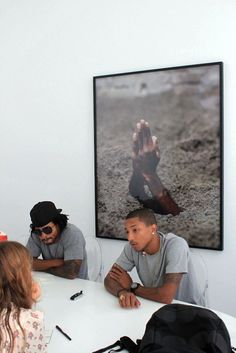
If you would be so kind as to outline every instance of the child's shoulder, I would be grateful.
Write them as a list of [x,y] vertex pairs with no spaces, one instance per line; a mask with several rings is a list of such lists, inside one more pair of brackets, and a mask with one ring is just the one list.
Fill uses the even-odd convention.
[[44,318],[44,314],[40,311],[36,310],[28,309],[21,308],[20,311],[20,321],[26,323],[33,323],[33,322],[37,323],[42,322]]

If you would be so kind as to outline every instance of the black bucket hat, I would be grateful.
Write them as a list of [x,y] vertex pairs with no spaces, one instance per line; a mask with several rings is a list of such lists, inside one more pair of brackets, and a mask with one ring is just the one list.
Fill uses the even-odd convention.
[[30,215],[32,223],[31,227],[41,227],[49,223],[50,222],[61,213],[62,209],[57,209],[54,203],[50,201],[44,201],[40,202],[35,205],[34,206],[30,212]]

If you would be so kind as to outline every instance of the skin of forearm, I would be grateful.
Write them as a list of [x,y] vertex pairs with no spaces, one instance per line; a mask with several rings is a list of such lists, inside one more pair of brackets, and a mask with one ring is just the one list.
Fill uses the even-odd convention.
[[156,173],[152,175],[146,174],[144,174],[144,179],[148,186],[150,190],[153,195],[154,196],[159,199],[163,194],[165,190],[166,190],[161,181],[158,175]]
[[170,304],[174,298],[177,288],[175,284],[167,284],[162,287],[151,288],[147,287],[139,286],[135,292],[135,295],[151,300],[156,301],[161,303]]
[[38,271],[42,271],[47,272],[60,277],[71,279],[73,279],[77,277],[80,269],[81,260],[75,260],[65,261],[62,259],[52,259],[48,260],[38,259],[33,259],[33,270]]
[[176,203],[172,198],[170,194],[166,188],[163,185],[160,179],[157,174],[153,174],[155,175],[145,175],[144,177],[147,184],[151,192],[154,197],[158,202],[162,209],[164,214],[168,214],[170,213],[174,215],[178,215],[182,210]]
[[64,264],[61,266],[48,269],[44,272],[47,272],[56,276],[57,276],[69,279],[73,279],[77,278],[79,273],[80,267],[82,260],[67,260],[69,261],[64,261]]
[[144,200],[148,198],[144,190],[144,181],[145,181],[143,177],[140,173],[136,173],[134,172],[131,177],[131,179],[129,185],[129,191],[132,196],[141,200]]
[[[129,190],[130,194],[138,200],[145,207],[153,209],[156,213],[178,215],[182,210],[175,202],[172,198],[168,191],[163,185],[160,179],[157,174],[142,174],[134,172],[131,178],[129,185]],[[145,183],[149,187],[150,193],[154,196],[150,197],[144,189]]]
[[64,260],[62,259],[48,259],[50,260],[38,259],[34,258],[33,261],[33,270],[38,271],[44,271],[49,269],[52,268],[58,267],[64,265]]
[[[177,287],[176,284],[169,283],[164,285],[161,287],[151,288],[147,287],[139,286],[135,292],[135,295],[151,300],[156,301],[167,304],[171,303],[173,299],[176,292]],[[105,278],[104,283],[105,287],[109,292],[115,296],[117,296],[117,292],[123,290],[121,289],[127,290],[121,286],[118,282],[111,278],[108,274]]]
[[109,276],[109,274],[105,277],[104,281],[104,285],[107,291],[114,295],[115,296],[117,296],[117,292],[123,289],[123,287],[116,281]]

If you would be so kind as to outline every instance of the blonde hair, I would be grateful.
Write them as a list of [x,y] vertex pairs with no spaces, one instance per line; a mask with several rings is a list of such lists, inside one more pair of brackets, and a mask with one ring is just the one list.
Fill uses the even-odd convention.
[[[16,313],[16,319],[24,335],[23,327],[22,329],[19,319],[20,313],[20,308],[30,309],[33,303],[32,296],[32,276],[31,272],[32,266],[32,259],[27,249],[20,243],[12,241],[6,241],[4,242],[0,242],[0,315],[3,320],[3,327],[5,327],[10,339],[11,352],[13,351],[14,343],[14,338],[12,330],[9,323],[9,318],[12,310],[14,309]],[[0,329],[0,347],[2,346],[3,334]],[[3,311],[5,315],[1,315]]]

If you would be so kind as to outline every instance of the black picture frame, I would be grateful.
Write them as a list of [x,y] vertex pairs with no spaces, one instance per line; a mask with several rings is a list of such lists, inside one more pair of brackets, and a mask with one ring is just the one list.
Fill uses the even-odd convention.
[[[123,225],[125,217],[131,211],[142,206],[153,208],[157,216],[158,229],[164,233],[172,232],[186,239],[190,247],[204,249],[223,250],[223,61],[122,73],[108,74],[93,77],[94,109],[95,187],[96,236],[102,238],[127,240]],[[158,158],[156,173],[163,192],[155,191],[155,187],[143,179],[144,172],[140,173],[139,153],[146,158],[144,142],[139,139],[147,127],[157,139],[158,145],[155,141],[155,154]],[[179,211],[170,211],[168,202],[172,202],[179,207]],[[148,123],[148,128],[144,122],[137,126],[142,119]],[[162,202],[162,194],[167,198]]]

